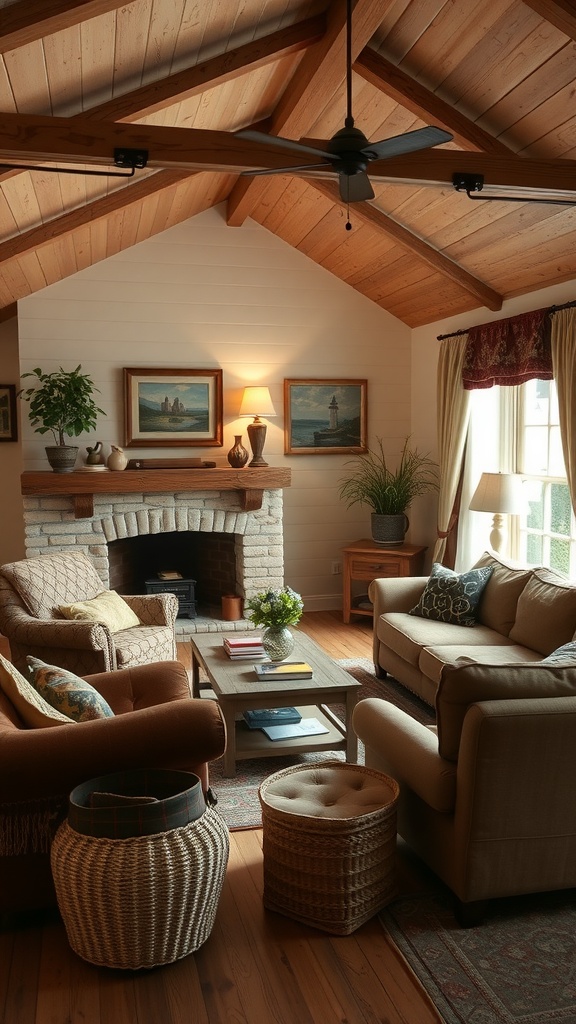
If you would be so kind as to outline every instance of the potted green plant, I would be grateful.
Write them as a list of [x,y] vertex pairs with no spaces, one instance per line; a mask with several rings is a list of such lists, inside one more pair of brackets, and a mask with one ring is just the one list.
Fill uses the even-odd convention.
[[72,472],[78,452],[78,446],[68,445],[65,438],[78,436],[95,428],[98,414],[106,415],[95,403],[93,395],[98,391],[89,375],[81,373],[81,364],[75,370],[67,371],[61,369],[46,374],[39,368],[23,374],[23,378],[36,377],[36,384],[19,392],[19,397],[29,403],[29,419],[36,432],[43,435],[51,431],[56,445],[46,447],[47,459],[55,472]]
[[399,462],[395,470],[389,467],[384,451],[382,439],[378,438],[376,450],[369,449],[366,454],[358,454],[344,464],[351,467],[351,473],[340,482],[340,496],[346,503],[348,508],[357,503],[371,506],[372,538],[378,543],[389,546],[402,545],[409,522],[406,512],[414,498],[438,487],[437,466],[429,456],[410,446],[410,437],[405,441]]

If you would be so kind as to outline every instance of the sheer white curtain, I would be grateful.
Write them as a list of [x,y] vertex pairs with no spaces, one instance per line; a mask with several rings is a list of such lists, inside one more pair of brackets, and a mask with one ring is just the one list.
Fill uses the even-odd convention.
[[552,327],[551,331],[552,363],[558,398],[560,430],[567,478],[571,497],[572,507],[576,512],[576,309],[572,307],[555,311],[551,318]]
[[466,348],[467,335],[444,339],[440,348],[437,377],[437,425],[440,477],[440,486],[438,500],[438,520],[437,529],[438,537],[433,554],[433,562],[441,562],[446,549],[447,538],[455,523],[453,511],[461,473],[463,456],[469,419],[470,393],[462,387],[462,370]]

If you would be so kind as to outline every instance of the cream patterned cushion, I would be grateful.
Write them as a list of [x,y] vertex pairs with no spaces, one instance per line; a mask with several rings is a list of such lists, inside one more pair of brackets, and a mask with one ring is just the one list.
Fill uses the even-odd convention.
[[60,606],[59,611],[66,619],[85,621],[92,621],[103,623],[113,633],[132,628],[140,625],[140,621],[134,612],[116,591],[104,591],[90,600],[79,602],[66,606]]
[[73,673],[60,667],[49,665],[34,657],[28,655],[27,660],[30,669],[32,684],[38,692],[51,706],[75,721],[82,722],[102,718],[113,717],[114,713],[106,701],[90,683]]
[[28,681],[23,677],[13,665],[0,655],[0,687],[17,711],[25,725],[35,728],[51,727],[66,724],[75,724],[71,718],[50,706]]
[[418,604],[410,610],[409,614],[432,620],[463,626],[474,626],[477,620],[476,613],[483,592],[493,571],[491,566],[481,567],[459,574],[435,562],[431,574]]

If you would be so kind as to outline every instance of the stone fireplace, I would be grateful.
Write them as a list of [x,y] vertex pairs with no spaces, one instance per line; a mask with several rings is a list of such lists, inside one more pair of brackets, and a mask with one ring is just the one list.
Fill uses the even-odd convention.
[[[141,592],[142,574],[156,572],[159,565],[185,573],[193,572],[198,581],[198,613],[195,619],[177,618],[178,635],[250,628],[249,621],[226,622],[220,618],[220,597],[232,592],[247,600],[260,590],[280,588],[284,583],[283,520],[283,487],[290,482],[289,471],[275,471],[266,488],[266,470],[242,471],[211,470],[215,489],[205,489],[205,480],[191,472],[170,477],[163,473],[129,472],[99,474],[88,482],[84,474],[23,473],[22,482],[27,557],[74,548],[86,553],[101,576],[104,587],[122,592]],[[282,483],[276,483],[280,472]]]

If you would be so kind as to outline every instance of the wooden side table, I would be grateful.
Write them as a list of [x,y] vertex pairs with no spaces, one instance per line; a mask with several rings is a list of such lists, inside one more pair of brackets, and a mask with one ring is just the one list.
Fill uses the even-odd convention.
[[382,546],[371,540],[365,539],[356,542],[343,549],[343,622],[349,624],[351,614],[366,616],[372,616],[372,610],[352,606],[352,580],[362,580],[368,583],[377,578],[406,577],[420,575],[423,571],[423,564],[426,547],[407,544],[389,547]]

